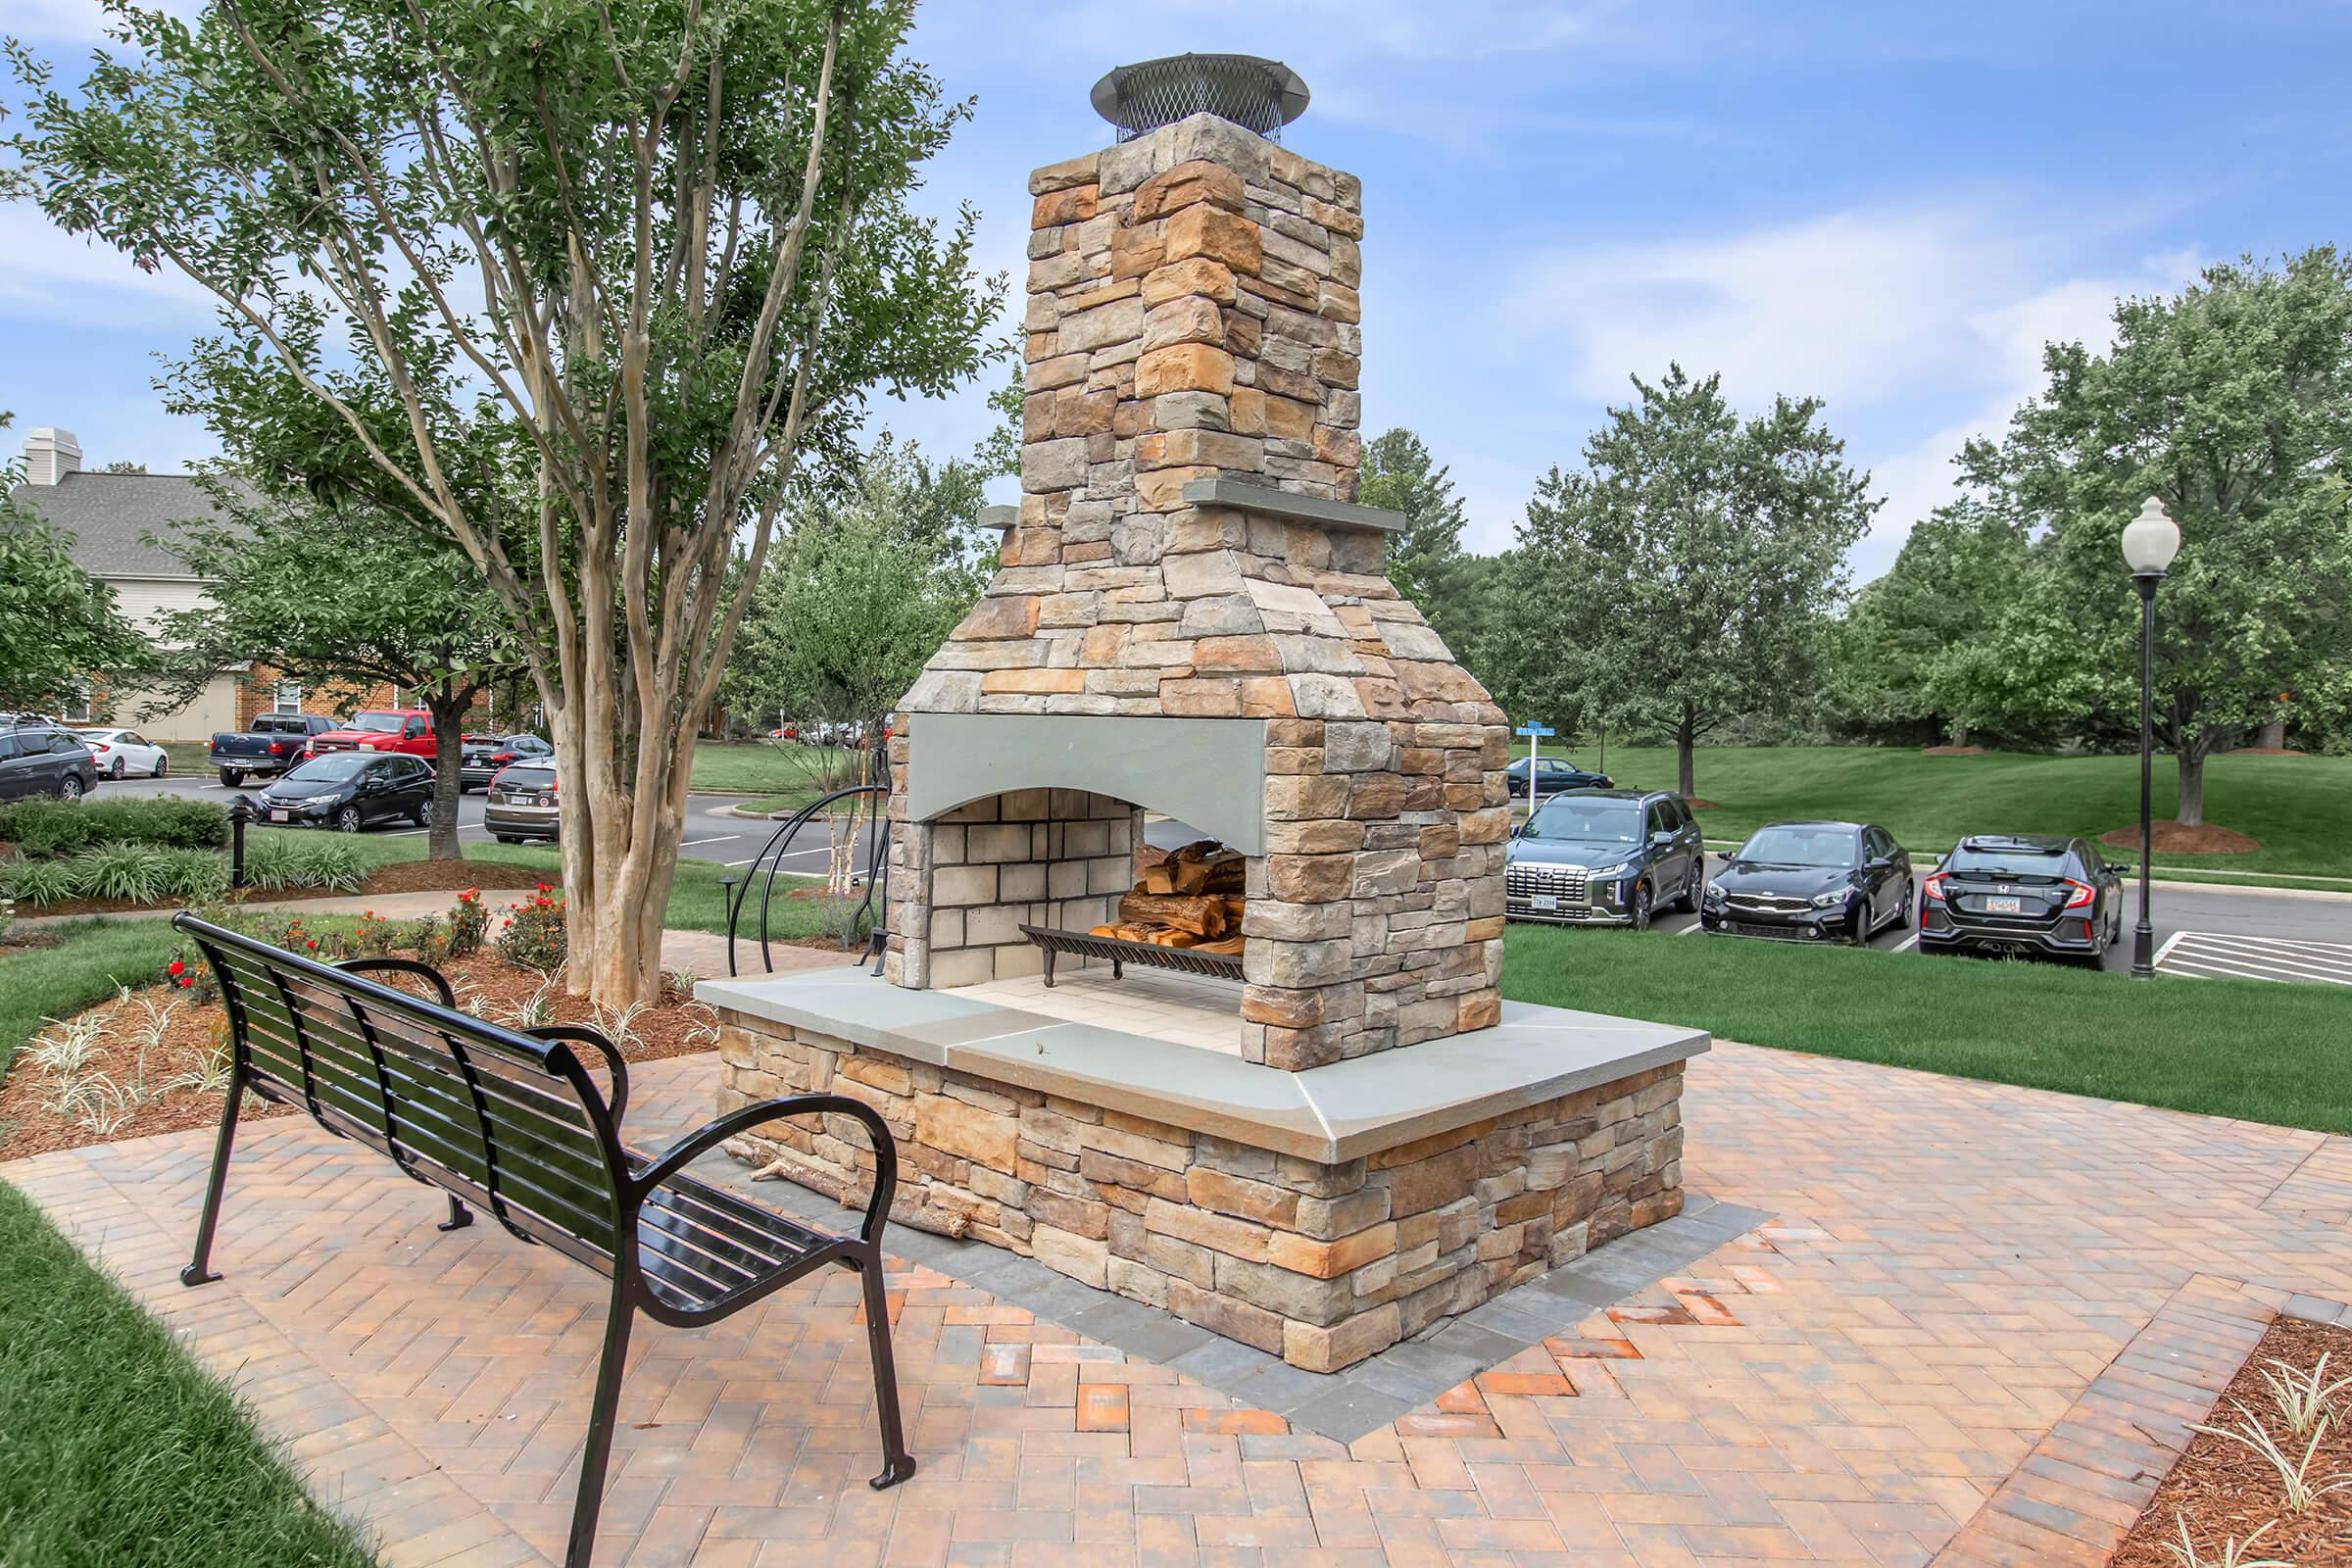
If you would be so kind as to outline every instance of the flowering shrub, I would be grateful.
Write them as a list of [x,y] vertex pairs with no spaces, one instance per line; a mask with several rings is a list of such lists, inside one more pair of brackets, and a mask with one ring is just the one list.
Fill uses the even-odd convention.
[[352,942],[354,954],[364,957],[389,956],[399,945],[406,932],[399,923],[378,917],[373,911],[365,911],[356,926]]
[[418,961],[437,967],[447,961],[452,952],[452,936],[450,928],[436,916],[427,915],[419,918],[408,927],[401,944],[411,949]]
[[183,943],[165,966],[164,977],[174,997],[184,997],[198,1004],[208,1004],[218,1000],[220,994],[218,978],[190,945]]
[[546,884],[540,884],[531,898],[509,906],[510,919],[497,944],[500,956],[512,964],[550,973],[563,966],[568,953],[564,897]]
[[489,916],[478,888],[460,893],[458,904],[450,911],[448,920],[449,930],[448,953],[451,957],[469,956],[479,952],[486,936]]

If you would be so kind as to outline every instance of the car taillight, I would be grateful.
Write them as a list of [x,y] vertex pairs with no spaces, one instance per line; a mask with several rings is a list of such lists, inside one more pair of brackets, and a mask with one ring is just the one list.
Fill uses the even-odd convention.
[[2071,880],[2066,885],[2071,890],[2064,906],[2068,909],[2085,907],[2092,904],[2096,896],[2095,887]]
[[268,748],[270,754],[273,756],[282,755],[283,748],[281,743],[276,741],[270,741]]
[[96,754],[103,755],[111,749],[107,743],[99,742],[89,743],[91,750]]
[[503,752],[492,755],[491,762],[498,763],[512,762],[514,759],[515,754],[509,752]]
[[1922,884],[1922,893],[1926,899],[1941,902],[1944,898],[1943,884],[1945,880],[1945,873],[1937,872],[1929,876]]

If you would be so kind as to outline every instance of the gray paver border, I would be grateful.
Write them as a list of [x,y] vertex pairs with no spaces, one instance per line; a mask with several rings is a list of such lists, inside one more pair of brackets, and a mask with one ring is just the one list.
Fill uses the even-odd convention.
[[[892,1223],[885,1237],[885,1250],[1143,1360],[1171,1368],[1246,1404],[1282,1415],[1296,1428],[1344,1443],[1353,1442],[1550,1336],[1565,1333],[1590,1312],[1624,1300],[1666,1277],[1689,1272],[1699,1259],[1774,1217],[1770,1213],[1686,1192],[1684,1213],[1612,1242],[1336,1374],[1309,1373],[1156,1307],[1085,1285],[1040,1263],[985,1243],[944,1237]],[[751,1185],[749,1167],[720,1154],[697,1163],[698,1177],[733,1186],[751,1200],[813,1220],[841,1212],[833,1200],[784,1180]]]

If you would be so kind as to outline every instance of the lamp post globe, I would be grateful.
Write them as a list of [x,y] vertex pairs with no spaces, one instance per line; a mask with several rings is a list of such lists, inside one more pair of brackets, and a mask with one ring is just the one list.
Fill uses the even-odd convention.
[[2131,974],[2136,979],[2154,978],[2154,941],[2150,910],[2152,841],[2153,652],[2155,592],[2178,553],[2181,533],[2157,497],[2149,496],[2122,531],[2121,550],[2141,602],[2141,693],[2140,735],[2139,882]]

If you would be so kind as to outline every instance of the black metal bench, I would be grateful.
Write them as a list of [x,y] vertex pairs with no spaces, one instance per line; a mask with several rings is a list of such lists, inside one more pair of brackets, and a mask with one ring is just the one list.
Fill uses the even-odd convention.
[[1245,978],[1241,956],[1210,953],[1022,923],[1017,929],[1044,954],[1044,985],[1054,987],[1056,956],[1063,954],[1110,960],[1114,979],[1123,978],[1124,965],[1131,963],[1238,980]]
[[[743,1106],[648,1156],[620,1143],[628,1077],[620,1053],[595,1029],[563,1025],[516,1032],[457,1011],[449,982],[429,965],[400,958],[363,958],[327,966],[181,913],[172,924],[192,938],[220,979],[231,1032],[232,1071],[186,1286],[218,1280],[209,1263],[243,1093],[305,1109],[322,1128],[385,1153],[404,1173],[448,1195],[447,1231],[468,1225],[478,1207],[521,1241],[550,1248],[612,1279],[612,1294],[567,1553],[571,1568],[590,1562],[634,1312],[679,1327],[712,1324],[828,1263],[860,1273],[884,1458],[876,1490],[905,1481],[916,1468],[904,1443],[879,1244],[896,1188],[895,1148],[883,1120],[864,1102],[837,1095],[803,1096]],[[724,1140],[778,1116],[832,1115],[858,1121],[873,1145],[874,1189],[855,1239],[814,1230],[692,1178],[684,1167]],[[370,972],[412,977],[432,987],[437,1004],[364,977]],[[601,1090],[574,1047],[588,1047],[611,1081]]]

